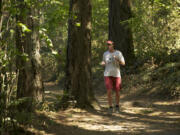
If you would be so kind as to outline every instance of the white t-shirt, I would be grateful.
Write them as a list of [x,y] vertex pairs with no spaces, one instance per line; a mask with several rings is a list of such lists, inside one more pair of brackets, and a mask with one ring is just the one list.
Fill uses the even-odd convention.
[[120,66],[118,61],[116,60],[115,60],[114,56],[118,58],[120,62],[121,61],[124,62],[124,58],[121,52],[117,50],[116,50],[113,52],[112,53],[108,51],[104,52],[103,57],[103,61],[106,63],[105,66],[104,76],[110,76],[117,77],[121,77],[120,70]]

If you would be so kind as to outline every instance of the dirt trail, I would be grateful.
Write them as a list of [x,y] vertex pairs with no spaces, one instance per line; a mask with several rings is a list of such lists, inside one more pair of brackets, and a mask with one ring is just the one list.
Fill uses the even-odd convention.
[[[180,135],[180,101],[163,101],[144,99],[138,99],[134,100],[133,98],[130,99],[122,97],[125,95],[121,95],[121,100],[120,104],[121,106],[121,110],[119,114],[115,113],[111,115],[107,115],[107,102],[105,93],[101,97],[98,93],[97,97],[102,109],[98,111],[94,111],[90,110],[89,111],[71,108],[65,111],[53,112],[38,112],[38,117],[44,120],[41,127],[37,128],[33,131],[37,134],[50,135]],[[53,83],[46,84],[46,100],[53,101],[58,94],[62,92],[57,85],[53,84]]]

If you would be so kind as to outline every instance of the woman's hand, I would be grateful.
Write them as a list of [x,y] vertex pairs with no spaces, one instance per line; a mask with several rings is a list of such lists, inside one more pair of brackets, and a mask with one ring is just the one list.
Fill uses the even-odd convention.
[[116,61],[120,64],[124,66],[125,64],[126,63],[120,60],[119,59],[119,58],[114,55],[115,56],[113,56]]
[[99,64],[102,66],[105,66],[106,63],[103,61]]
[[118,56],[117,58],[115,55],[113,56],[115,60],[119,62]]

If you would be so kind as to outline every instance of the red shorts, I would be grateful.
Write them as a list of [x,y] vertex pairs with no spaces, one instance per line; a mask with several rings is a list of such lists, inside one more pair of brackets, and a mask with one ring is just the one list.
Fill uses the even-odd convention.
[[109,90],[114,90],[119,91],[121,88],[121,77],[114,77],[110,76],[106,76],[104,77],[106,89]]

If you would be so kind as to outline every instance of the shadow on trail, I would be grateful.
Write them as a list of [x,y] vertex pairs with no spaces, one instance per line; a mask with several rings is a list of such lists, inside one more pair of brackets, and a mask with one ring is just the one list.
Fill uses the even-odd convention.
[[[96,115],[100,115],[101,116],[108,117],[109,121],[113,121],[110,123],[114,123],[118,124],[118,123],[128,129],[133,131],[130,133],[137,133],[140,135],[179,135],[180,133],[180,103],[168,105],[159,105],[155,103],[158,101],[154,102],[150,102],[148,106],[146,104],[146,100],[139,102],[140,106],[136,105],[135,108],[133,104],[135,102],[133,101],[127,101],[128,102],[132,104],[130,105],[125,105],[126,101],[123,101],[121,101],[121,106],[122,106],[121,110],[119,114],[113,113],[112,115],[108,116],[107,115],[104,111],[95,112],[91,111]],[[102,98],[98,101],[102,102],[99,104],[107,104],[106,99]],[[132,112],[137,109],[138,109],[140,108],[139,112]]]
[[[136,99],[136,100],[129,98],[121,98],[120,102],[121,110],[119,114],[115,113],[111,115],[107,115],[107,101],[105,91],[100,90],[96,95],[100,105],[101,105],[101,110],[98,111],[94,110],[79,111],[75,111],[75,109],[56,112],[52,113],[48,112],[44,113],[36,113],[37,120],[34,124],[34,130],[36,130],[36,134],[43,135],[103,135],[179,135],[180,131],[180,108],[179,110],[180,103],[174,104],[158,104],[157,101],[149,101],[145,99]],[[52,101],[56,99],[55,97],[60,94],[61,90],[59,90],[57,85],[56,87],[49,85],[49,87],[46,87],[50,94],[46,94],[46,99],[49,100],[51,99]]]
[[[179,135],[180,131],[180,124],[177,123],[177,120],[180,120],[180,119],[170,118],[164,118],[160,116],[148,116],[139,114],[135,114],[127,113],[122,111],[118,114],[109,115],[108,116],[106,112],[98,111],[93,111],[91,110],[87,113],[97,117],[99,116],[103,118],[100,122],[97,118],[97,120],[92,121],[83,124],[89,124],[89,129],[85,129],[80,127],[77,126],[79,125],[71,125],[73,126],[66,125],[67,119],[69,118],[68,115],[64,115],[66,116],[60,115],[61,111],[59,112],[57,117],[50,117],[45,114],[36,114],[37,120],[34,124],[35,129],[36,131],[35,135],[44,135],[48,134],[53,135]],[[94,125],[96,126],[103,125],[104,125],[108,127],[111,127],[115,126],[119,128],[113,131],[112,132],[110,128],[109,131],[97,130],[92,130],[90,127]],[[78,118],[79,121],[81,117],[82,117],[82,122],[86,122],[87,121],[83,121],[83,113],[81,114],[80,112],[80,118]],[[85,117],[86,118],[88,118],[88,115]],[[75,118],[74,121],[76,121]],[[61,122],[64,121],[64,123]]]
[[[46,134],[51,135],[119,135],[119,133],[117,133],[109,131],[93,131],[80,128],[76,126],[68,126],[60,123],[54,119],[52,119],[43,114],[37,114],[38,121],[32,126],[36,127],[32,130],[34,131],[36,135],[48,135]],[[63,117],[58,117],[61,119],[66,119]]]

